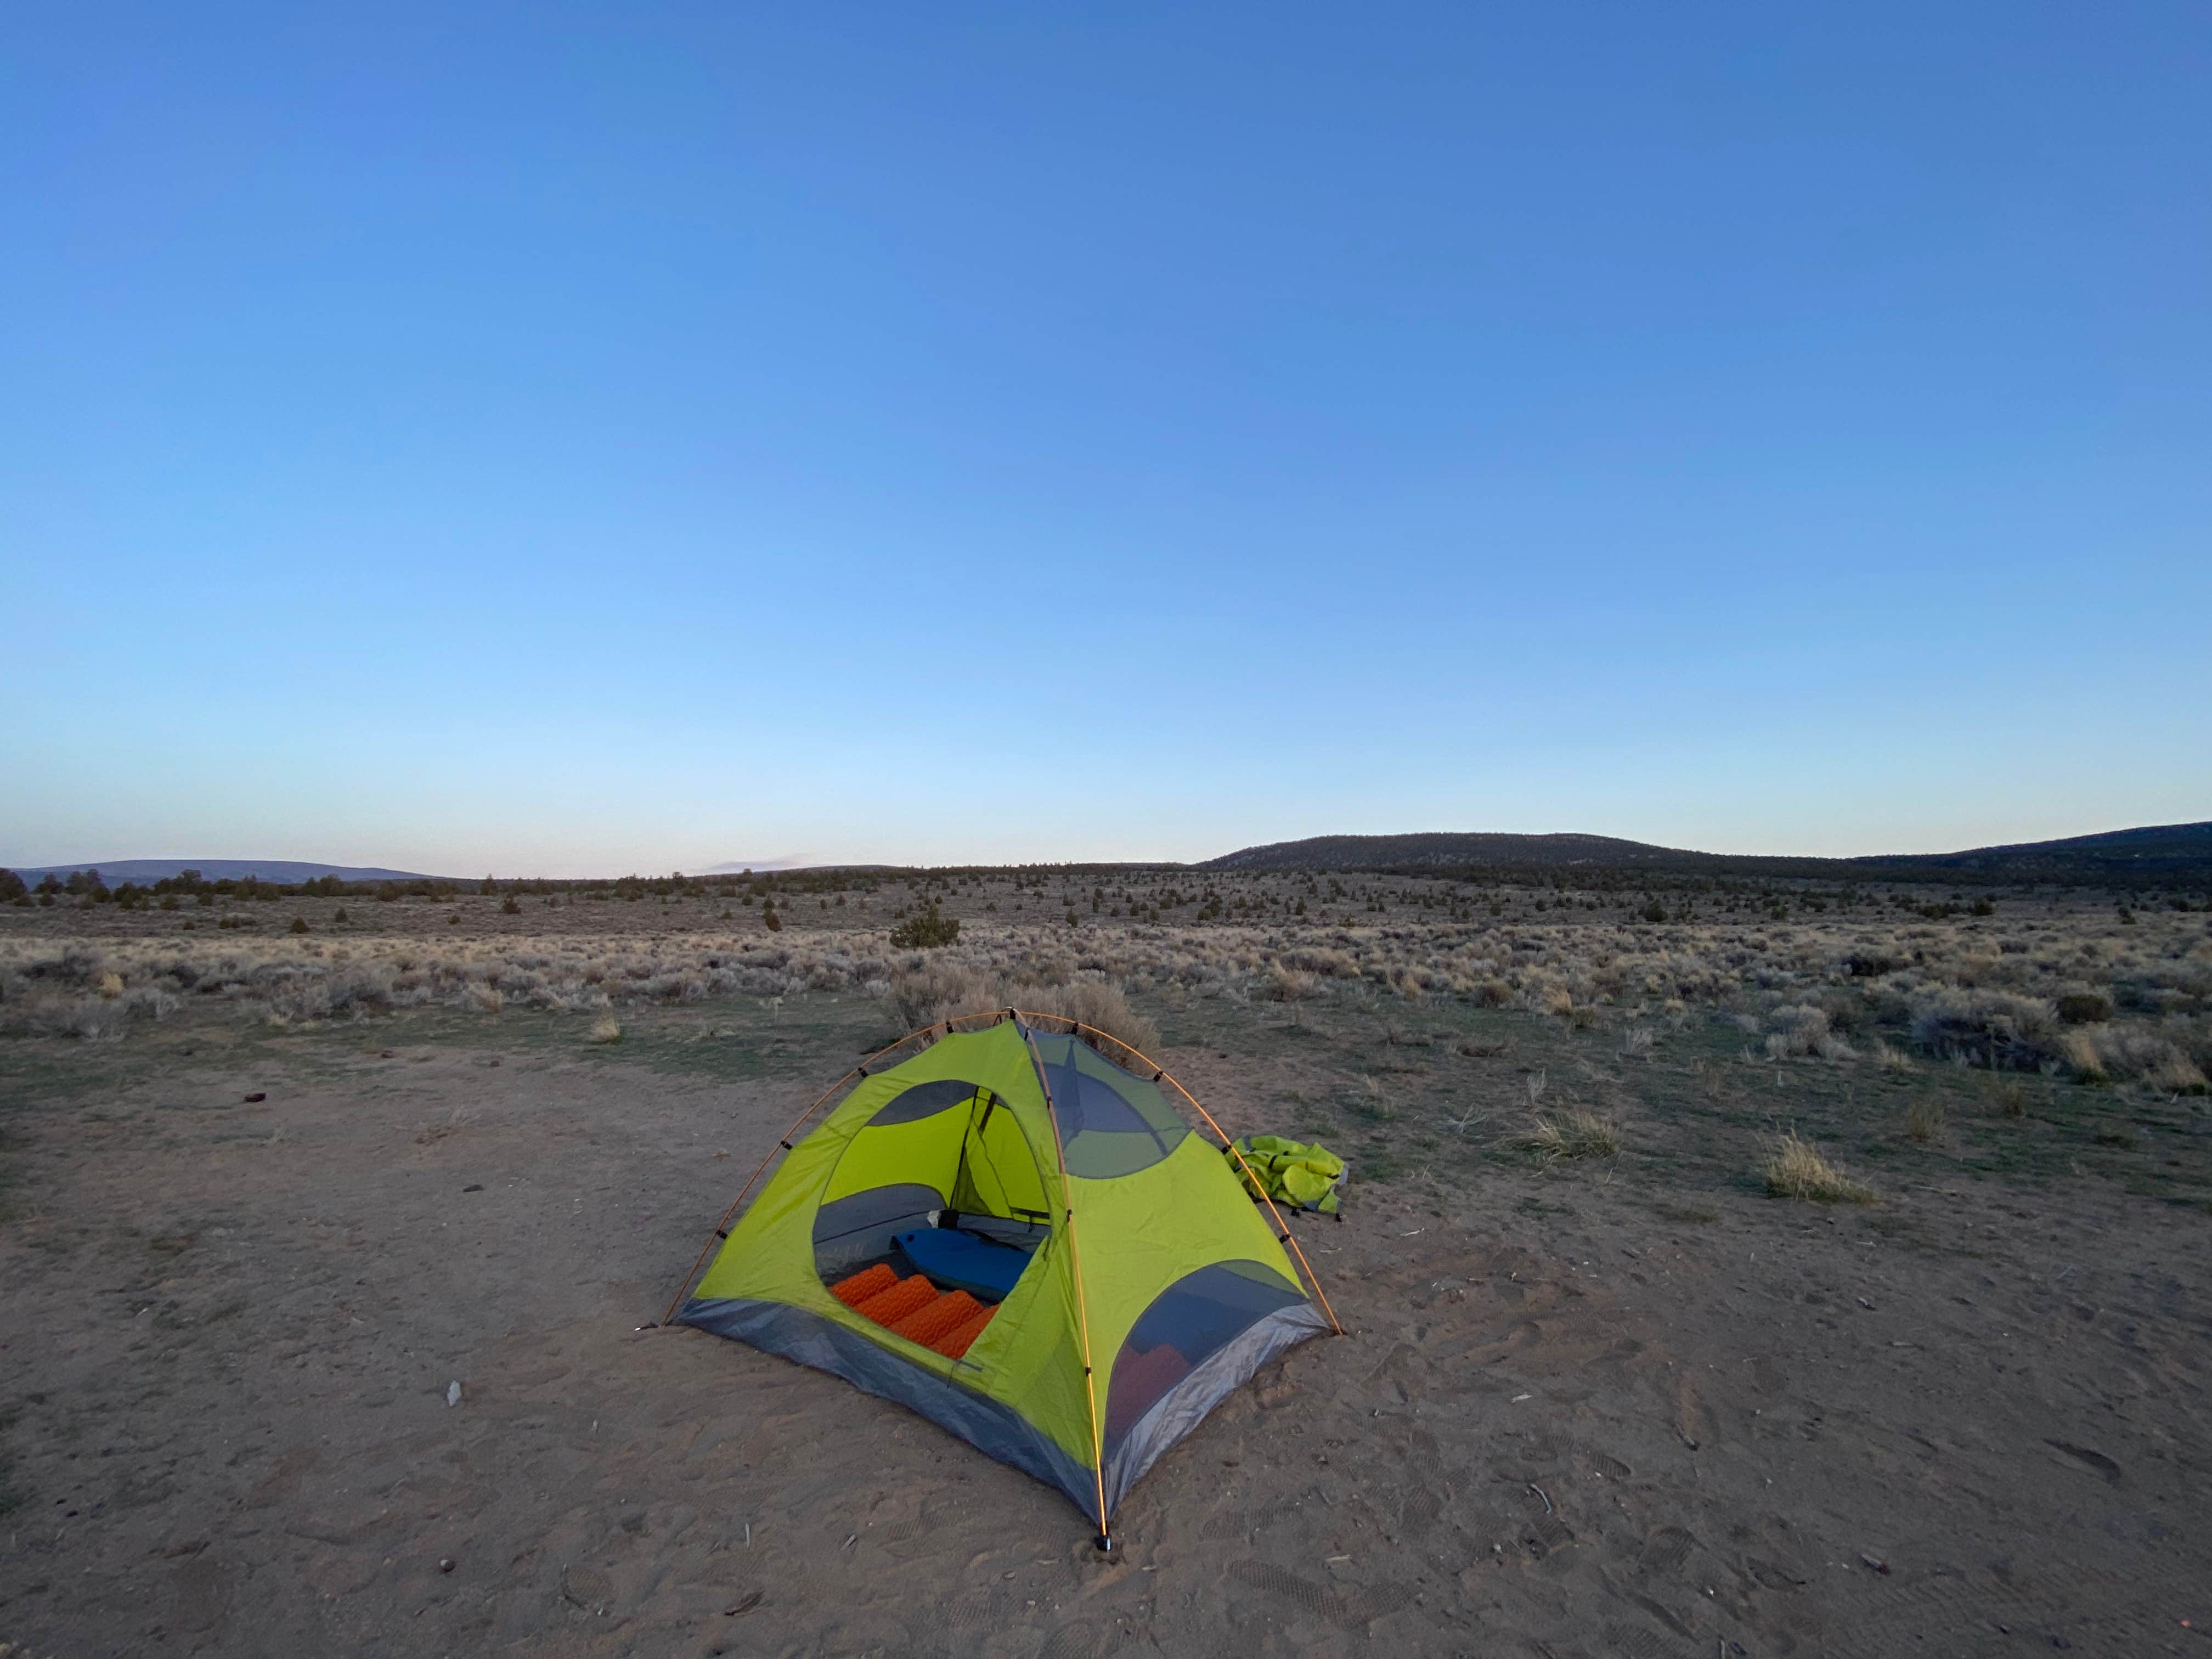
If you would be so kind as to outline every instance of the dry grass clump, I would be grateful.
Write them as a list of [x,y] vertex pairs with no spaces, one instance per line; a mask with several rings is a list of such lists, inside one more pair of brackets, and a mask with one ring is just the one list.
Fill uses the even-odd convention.
[[590,1042],[595,1044],[610,1044],[620,1042],[623,1035],[623,1027],[616,1018],[610,1015],[603,1016],[594,1022],[590,1031]]
[[1000,976],[984,969],[938,957],[894,975],[889,992],[900,1022],[908,1030],[917,1030],[952,1018],[1011,1006],[1005,1000],[1006,988]]
[[1928,1096],[1912,1100],[1907,1106],[1905,1121],[1907,1138],[1920,1143],[1930,1143],[1941,1138],[1948,1121],[1948,1109],[1942,1098],[1936,1096]]
[[1161,1046],[1158,1027],[1131,1008],[1123,988],[1097,977],[1079,975],[1056,982],[1048,978],[1006,978],[979,969],[947,963],[932,962],[895,976],[890,991],[901,1017],[915,1030],[962,1016],[1008,1008],[1056,1016],[1097,1030],[1140,1052],[1149,1054]]
[[1547,1116],[1538,1115],[1530,1127],[1510,1137],[1508,1145],[1546,1164],[1558,1160],[1617,1155],[1622,1148],[1619,1123],[1585,1109],[1571,1108]]
[[[2094,1082],[2116,1078],[2133,1078],[2165,1092],[2203,1093],[2208,1089],[2206,1075],[2195,1059],[2162,1030],[2130,1023],[2077,1026],[2063,1033],[2059,1047],[2066,1064],[2081,1080]],[[2187,1041],[2200,1035],[2184,1023],[2176,1022],[2176,1032]]]
[[[1162,1046],[1158,1025],[1132,1010],[1121,987],[1096,980],[1078,978],[1060,986],[1039,988],[1033,999],[1018,1004],[1042,1013],[1056,1014],[1102,1031],[1143,1054],[1153,1054]],[[1030,988],[1017,986],[1018,993],[1028,993]]]
[[1869,1205],[1878,1201],[1872,1189],[1844,1175],[1808,1141],[1791,1130],[1779,1138],[1764,1170],[1766,1189],[1773,1195],[1826,1203],[1844,1202]]
[[1814,1056],[1835,1060],[1856,1059],[1856,1052],[1849,1042],[1832,1030],[1830,1013],[1817,1006],[1786,1004],[1772,1009],[1768,1019],[1771,1029],[1764,1040],[1768,1059],[1780,1060]]

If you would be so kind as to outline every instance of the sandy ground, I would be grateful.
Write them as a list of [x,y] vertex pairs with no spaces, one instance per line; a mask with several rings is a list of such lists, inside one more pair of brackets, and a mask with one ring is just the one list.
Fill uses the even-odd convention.
[[[1660,1177],[1683,1127],[1653,1123],[1616,1169],[1489,1170],[1450,1182],[1362,1183],[1343,1222],[1300,1227],[1351,1337],[1306,1344],[1234,1398],[1139,1485],[1117,1519],[1121,1553],[1099,1559],[1083,1520],[1056,1494],[846,1383],[693,1331],[649,1329],[725,1201],[800,1104],[859,1054],[881,1018],[849,1002],[802,1027],[707,1009],[601,1050],[567,1027],[410,1018],[268,1037],[185,1026],[106,1054],[29,1043],[7,1062],[12,1209],[0,1232],[0,1406],[9,1509],[0,1518],[0,1637],[12,1659],[83,1655],[1161,1655],[1382,1653],[1646,1656],[2212,1652],[2212,1434],[2207,1217],[2105,1182],[1892,1183],[1880,1209],[1827,1212],[1723,1187],[1685,1200]],[[1181,1042],[1165,1058],[1233,1128],[1287,1127],[1296,1049]]]

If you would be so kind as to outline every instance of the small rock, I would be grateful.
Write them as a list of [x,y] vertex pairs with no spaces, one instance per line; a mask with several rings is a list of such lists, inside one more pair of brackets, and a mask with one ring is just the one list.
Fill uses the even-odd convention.
[[243,1099],[245,1103],[258,1103],[267,1100],[266,1091],[256,1091],[244,1095]]
[[1879,1575],[1888,1576],[1892,1570],[1886,1562],[1869,1554],[1862,1553],[1862,1562],[1869,1569]]
[[483,1190],[482,1183],[472,1183],[465,1186],[461,1189],[465,1193],[475,1193]]
[[441,1558],[438,1564],[438,1569],[441,1573],[450,1573],[455,1570],[456,1563],[452,1558]]
[[449,1407],[457,1407],[462,1397],[462,1384],[457,1380],[450,1381],[446,1395],[446,1402]]

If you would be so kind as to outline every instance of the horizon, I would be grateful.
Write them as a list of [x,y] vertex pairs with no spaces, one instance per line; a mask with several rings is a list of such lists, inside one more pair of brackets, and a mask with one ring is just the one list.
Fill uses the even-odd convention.
[[[1200,859],[1033,860],[1003,865],[958,860],[935,865],[912,865],[878,860],[726,861],[703,867],[650,865],[583,873],[527,872],[463,874],[450,869],[410,869],[373,860],[347,861],[288,857],[257,860],[250,857],[203,855],[172,858],[118,855],[110,859],[0,866],[24,875],[98,872],[143,864],[175,864],[185,866],[259,862],[272,866],[290,864],[383,872],[383,876],[459,882],[473,881],[589,883],[637,877],[655,880],[670,874],[689,879],[845,869],[994,869],[1085,867],[1194,867],[1234,854],[1311,840],[1376,838],[1348,834],[1248,842]],[[1584,837],[1681,854],[1703,854],[1712,848],[1673,847],[1587,831],[1510,832],[1452,830],[1381,832],[1393,839],[1434,836],[1527,835],[1528,838]],[[1814,854],[1773,850],[1731,853],[1723,856],[1783,860],[1844,859],[1914,855],[1890,849],[1856,854]],[[2083,838],[2045,837],[2032,842],[1990,843],[1918,850],[1937,855],[2001,850]],[[2087,838],[2155,830],[2196,828],[2212,820],[2191,820],[2171,824],[2133,824],[2085,832]]]
[[1449,822],[1744,855],[1845,857],[2015,844],[2212,816],[2212,468],[2211,111],[2198,83],[2212,16],[2174,3],[2085,13],[1977,5],[1492,15],[1410,3],[1347,21],[1315,8],[1068,15],[836,6],[786,18],[660,6],[540,17],[405,4],[366,19],[262,6],[36,15],[11,40],[0,166],[17,208],[0,277],[0,501],[18,601],[0,621],[0,865],[40,869],[94,849],[183,846],[210,860],[312,847],[319,862],[427,870],[706,868],[750,845],[807,865],[1196,862],[1245,846]]

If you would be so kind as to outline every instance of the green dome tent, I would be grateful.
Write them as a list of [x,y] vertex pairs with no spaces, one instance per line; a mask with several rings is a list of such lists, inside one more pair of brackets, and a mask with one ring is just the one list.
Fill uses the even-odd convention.
[[[901,1404],[1065,1493],[1095,1522],[1105,1548],[1115,1506],[1139,1476],[1258,1368],[1292,1345],[1339,1327],[1279,1211],[1248,1199],[1212,1119],[1164,1071],[1107,1035],[1054,1016],[1005,1011],[942,1023],[892,1046],[833,1086],[783,1139],[784,1160],[733,1228],[743,1191],[715,1235],[724,1245],[687,1299],[681,1289],[669,1317],[830,1372]],[[808,1118],[856,1075],[860,1079],[805,1139],[793,1139]],[[1170,1106],[1170,1090],[1213,1132],[1210,1143]],[[920,1051],[879,1071],[871,1066],[920,1042]]]

